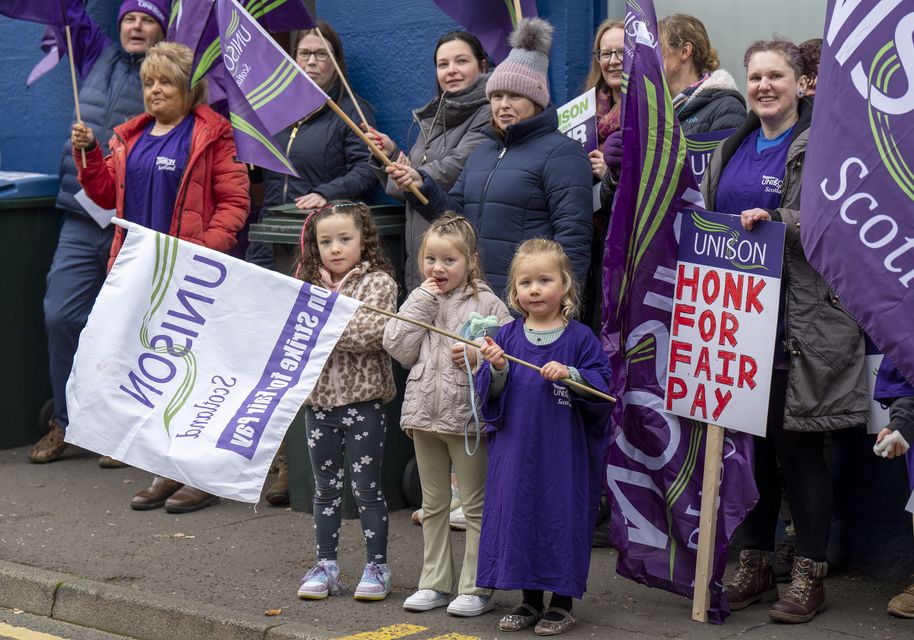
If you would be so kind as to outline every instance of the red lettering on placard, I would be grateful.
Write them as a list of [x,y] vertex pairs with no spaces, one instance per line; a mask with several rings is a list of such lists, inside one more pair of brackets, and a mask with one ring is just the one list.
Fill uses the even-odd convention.
[[694,397],[690,412],[690,416],[697,417],[697,410],[701,411],[703,420],[707,420],[707,413],[705,388],[703,384],[699,384]]
[[750,356],[744,355],[740,355],[739,371],[738,378],[738,387],[742,388],[746,384],[750,389],[754,389],[756,385],[754,377],[757,372],[757,362]]
[[689,288],[691,291],[690,301],[695,302],[697,297],[698,277],[699,271],[698,267],[692,267],[692,277],[690,278],[685,275],[685,266],[681,264],[678,267],[678,271],[676,295],[676,300],[683,300],[683,290]]
[[745,311],[751,313],[754,307],[757,313],[762,313],[764,308],[758,298],[764,289],[766,284],[764,280],[761,279],[757,280],[752,276],[748,276],[748,289],[746,293],[746,298]]
[[699,353],[698,361],[693,375],[697,378],[702,371],[705,375],[707,380],[710,381],[711,377],[709,357],[709,351],[707,347],[702,347]]
[[695,306],[678,303],[674,307],[672,327],[672,336],[678,336],[680,325],[686,327],[694,327],[694,320],[691,316],[695,314]]
[[744,274],[738,274],[735,279],[732,273],[726,272],[725,277],[723,304],[725,308],[731,307],[737,310],[741,310],[743,292]]
[[718,350],[718,357],[722,362],[722,371],[715,375],[715,382],[719,384],[729,385],[733,385],[734,381],[733,376],[729,374],[729,368],[731,363],[735,361],[736,357],[736,353],[722,350]]
[[707,309],[700,314],[698,321],[698,328],[701,339],[706,342],[710,342],[716,333],[716,320],[712,311]]
[[673,400],[683,399],[686,396],[687,388],[683,379],[672,376],[668,376],[667,389],[667,397],[666,410],[670,412]]
[[718,344],[723,347],[728,341],[730,346],[735,347],[737,344],[735,333],[739,328],[739,323],[737,318],[734,314],[724,311],[721,316],[721,320],[720,335]]
[[670,344],[670,355],[669,372],[671,373],[675,371],[676,367],[676,363],[680,362],[687,365],[691,364],[691,360],[690,353],[692,348],[692,344],[682,341],[676,340],[672,340]]
[[712,413],[712,420],[717,421],[720,417],[732,397],[732,393],[729,389],[723,394],[720,389],[715,388],[714,392],[716,403],[717,405]]
[[715,271],[709,271],[704,276],[702,284],[702,288],[703,298],[706,304],[713,304],[720,292],[720,281],[719,274]]

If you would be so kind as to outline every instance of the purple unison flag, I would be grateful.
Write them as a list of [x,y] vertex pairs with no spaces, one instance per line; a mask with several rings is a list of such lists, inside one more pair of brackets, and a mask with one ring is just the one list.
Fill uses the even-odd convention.
[[42,36],[41,43],[41,48],[45,53],[44,57],[33,67],[26,81],[26,86],[30,86],[41,77],[50,71],[57,65],[61,58],[61,49],[66,49],[65,44],[61,45],[56,35],[56,28],[48,26]]
[[16,19],[63,27],[67,24],[67,0],[3,0],[0,4],[0,14]]
[[224,83],[239,159],[280,172],[297,175],[284,153],[277,147],[272,135],[321,107],[329,98],[280,47],[247,10],[236,0],[217,0],[216,9],[224,68],[227,76]]
[[210,20],[213,7],[213,0],[173,0],[166,36],[167,40],[184,44],[193,51],[196,51],[205,30],[211,22],[213,26],[214,39],[217,30],[214,19]]
[[[283,32],[294,30],[315,28],[316,24],[302,0],[238,0],[241,6],[268,31]],[[192,85],[207,74],[217,62],[221,54],[220,43],[220,30],[215,16],[211,13],[196,36],[195,46],[191,47],[195,52],[194,69],[192,77]],[[203,0],[210,4],[209,0]]]
[[[683,209],[703,209],[703,201],[686,162],[686,149],[664,80],[659,55],[656,17],[651,0],[629,0],[627,9],[623,83],[623,150],[622,170],[605,247],[603,270],[604,285],[603,340],[612,361],[614,378],[613,395],[618,398],[613,415],[613,441],[607,458],[607,483],[612,496],[612,541],[618,552],[617,573],[652,587],[658,587],[692,598],[699,529],[705,426],[662,411],[678,248],[676,217]],[[710,621],[720,623],[729,614],[721,583],[730,536],[757,499],[753,475],[751,436],[730,432],[726,435],[711,589]]]
[[[510,51],[508,39],[517,21],[513,0],[435,0],[436,5],[465,29],[478,37],[484,48],[494,62],[498,64],[504,60]],[[538,16],[535,0],[520,0],[522,18],[529,18]]]
[[809,262],[833,288],[844,305],[884,354],[888,355],[910,384],[914,382],[914,257],[914,132],[914,9],[910,2],[846,3],[829,1],[821,55],[814,116],[806,155],[801,207],[801,240]]

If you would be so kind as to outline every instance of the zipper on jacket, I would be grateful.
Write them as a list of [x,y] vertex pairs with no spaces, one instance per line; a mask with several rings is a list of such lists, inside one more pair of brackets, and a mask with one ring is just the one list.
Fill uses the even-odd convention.
[[[297,135],[299,129],[305,121],[305,118],[297,122],[291,131],[289,140],[286,149],[286,157],[288,158],[290,154],[292,145]],[[289,178],[289,174],[284,174],[284,181],[281,201],[284,205],[287,199]]]
[[480,201],[479,210],[479,231],[481,231],[482,225],[482,216],[486,200],[487,192],[492,177],[497,170],[503,157],[504,157],[508,148],[505,145],[497,157],[497,161],[487,177]]

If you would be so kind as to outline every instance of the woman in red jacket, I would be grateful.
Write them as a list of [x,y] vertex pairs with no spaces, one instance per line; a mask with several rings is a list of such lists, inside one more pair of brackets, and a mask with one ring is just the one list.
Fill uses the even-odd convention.
[[[230,124],[206,105],[206,85],[203,81],[191,89],[189,81],[193,57],[191,49],[177,43],[161,42],[149,50],[140,70],[146,112],[115,128],[108,157],[104,157],[91,129],[80,123],[74,124],[72,132],[73,151],[79,168],[78,179],[90,198],[104,208],[116,208],[117,216],[151,229],[222,252],[232,249],[249,213],[249,182],[246,167],[235,159],[236,151]],[[162,477],[156,477],[150,487],[134,496],[130,505],[139,511],[163,506],[173,514],[194,511],[216,503],[217,497]],[[111,249],[112,262],[120,248],[125,231],[117,227]],[[80,153],[86,151],[86,167],[82,168]]]

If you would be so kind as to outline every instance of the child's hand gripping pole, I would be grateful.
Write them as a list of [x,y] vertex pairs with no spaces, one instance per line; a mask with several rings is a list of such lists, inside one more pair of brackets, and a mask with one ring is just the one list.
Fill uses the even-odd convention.
[[[479,349],[479,344],[449,331],[438,328],[426,323],[416,320],[370,305],[362,303],[362,308],[393,318],[416,325]],[[563,379],[559,381],[577,390],[594,395],[615,404],[615,398],[598,390],[576,382],[570,379]],[[542,373],[541,367],[507,354],[503,354],[504,359],[535,370]]]

